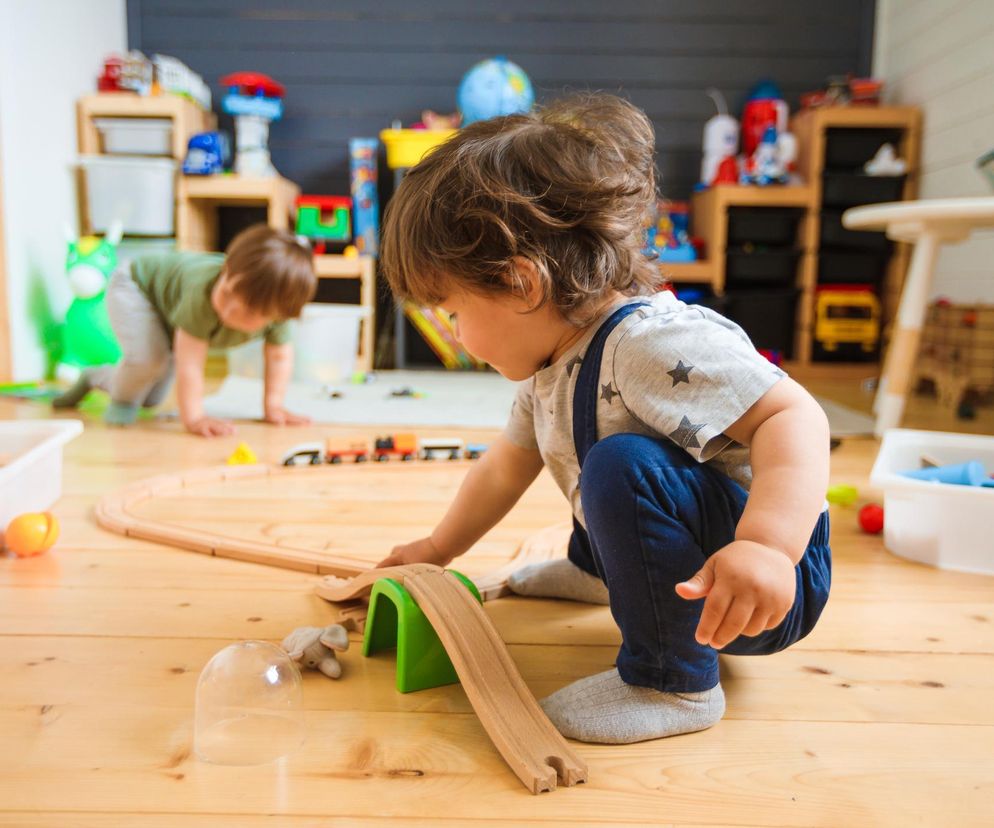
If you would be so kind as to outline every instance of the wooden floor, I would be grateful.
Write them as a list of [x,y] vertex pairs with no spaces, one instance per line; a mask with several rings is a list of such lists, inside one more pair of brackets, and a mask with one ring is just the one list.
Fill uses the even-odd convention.
[[[106,491],[152,474],[221,463],[235,443],[186,437],[171,423],[152,423],[119,432],[88,421],[85,433],[67,448],[60,543],[46,556],[28,560],[0,559],[0,826],[284,826],[578,825],[613,824],[733,826],[991,825],[994,815],[994,579],[939,571],[901,561],[856,529],[855,510],[833,509],[835,576],[832,599],[815,633],[791,650],[768,658],[724,658],[721,666],[728,707],[725,719],[707,732],[624,747],[576,745],[589,764],[590,783],[533,798],[503,764],[457,685],[399,696],[389,656],[363,660],[357,648],[344,656],[346,675],[337,683],[313,672],[304,677],[309,739],[302,750],[280,764],[243,768],[206,765],[190,755],[194,693],[200,668],[223,646],[242,639],[278,640],[296,625],[326,623],[332,609],[312,594],[313,577],[129,540],[100,530],[91,518],[94,501]],[[486,606],[531,688],[539,696],[612,664],[619,638],[607,609],[563,602],[505,598]],[[458,480],[414,465],[389,492],[384,487],[328,498],[326,509],[338,543],[361,542],[371,555],[430,526]],[[565,509],[546,478],[485,546],[497,558],[535,527],[564,518]],[[870,439],[849,439],[833,454],[833,480],[865,486],[877,445]],[[265,460],[274,460],[291,444],[330,430],[287,431],[244,423],[239,432]],[[980,420],[955,424],[924,399],[912,405],[909,425],[991,431],[988,408]],[[869,404],[856,382],[811,384],[815,390],[859,406]],[[253,507],[263,535],[293,530],[290,515],[267,515],[265,504]],[[0,418],[45,416],[42,407],[2,402]]]

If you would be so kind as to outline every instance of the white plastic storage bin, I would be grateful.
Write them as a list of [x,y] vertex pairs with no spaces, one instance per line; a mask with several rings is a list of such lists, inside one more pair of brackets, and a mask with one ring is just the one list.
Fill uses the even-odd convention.
[[89,155],[79,157],[84,173],[90,228],[95,233],[105,232],[116,220],[121,220],[125,234],[156,236],[172,236],[174,231],[174,207],[176,163],[173,159],[118,156]]
[[12,420],[0,422],[0,513],[0,535],[11,520],[20,514],[47,510],[60,498],[62,487],[62,457],[63,445],[81,433],[84,425],[78,420]]
[[994,488],[963,486],[908,478],[899,473],[920,469],[923,456],[940,465],[954,464],[974,460],[980,461],[989,473],[994,471],[994,437],[899,429],[886,431],[871,476],[871,484],[883,489],[885,517],[884,539],[887,549],[902,557],[941,568],[994,575]]
[[104,153],[120,155],[172,156],[172,119],[166,118],[94,118],[93,122],[102,137]]
[[[359,306],[318,303],[305,305],[301,318],[292,323],[294,351],[295,358],[293,380],[303,382],[332,383],[346,380],[354,373],[359,347],[360,325],[364,319],[368,325],[368,309]],[[228,372],[238,376],[253,378],[263,378],[263,357],[261,340],[255,340],[228,352]]]

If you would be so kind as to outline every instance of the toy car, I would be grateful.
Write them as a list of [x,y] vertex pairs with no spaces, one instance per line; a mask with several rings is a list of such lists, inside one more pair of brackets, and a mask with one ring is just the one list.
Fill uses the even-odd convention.
[[324,446],[319,442],[301,444],[292,448],[285,454],[281,460],[282,466],[311,465],[318,465],[322,464],[324,457]]
[[435,460],[439,455],[446,456],[451,460],[456,460],[461,458],[464,447],[464,441],[457,438],[433,438],[421,440],[419,446],[419,455],[422,460]]
[[378,437],[374,443],[373,454],[377,462],[385,462],[392,456],[399,456],[402,461],[409,461],[414,460],[418,449],[416,435],[405,433],[382,437]]

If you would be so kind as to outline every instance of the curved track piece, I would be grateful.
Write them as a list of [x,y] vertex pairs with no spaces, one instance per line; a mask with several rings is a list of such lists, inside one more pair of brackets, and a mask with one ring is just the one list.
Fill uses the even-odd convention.
[[[368,562],[306,549],[230,537],[137,516],[132,510],[143,502],[161,495],[170,495],[185,489],[221,484],[228,480],[257,478],[298,477],[309,470],[258,465],[232,466],[225,465],[156,476],[126,486],[101,498],[95,506],[95,519],[103,528],[127,536],[144,539],[216,556],[325,575],[350,577],[372,569]],[[563,555],[569,528],[551,527],[540,531],[524,541],[510,562],[496,571],[479,577],[475,581],[485,601],[506,594],[506,578],[508,573],[528,563]],[[352,610],[349,615],[352,625],[362,625],[361,611]],[[329,600],[342,600],[323,594],[324,583],[317,592]]]
[[435,565],[415,564],[363,573],[349,580],[327,578],[318,593],[332,601],[354,600],[368,593],[377,579],[388,576],[402,581],[434,628],[452,662],[467,695],[488,734],[505,760],[526,787],[534,794],[556,789],[557,779],[568,787],[587,780],[587,767],[553,726],[528,689],[493,624],[480,605],[455,577]]

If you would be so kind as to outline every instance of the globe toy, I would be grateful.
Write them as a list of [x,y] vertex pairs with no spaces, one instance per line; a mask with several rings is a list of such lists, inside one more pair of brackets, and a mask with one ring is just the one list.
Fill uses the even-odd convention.
[[463,117],[463,125],[495,117],[529,112],[534,103],[534,92],[530,80],[521,68],[504,57],[495,57],[476,64],[464,75],[457,93],[457,105]]

